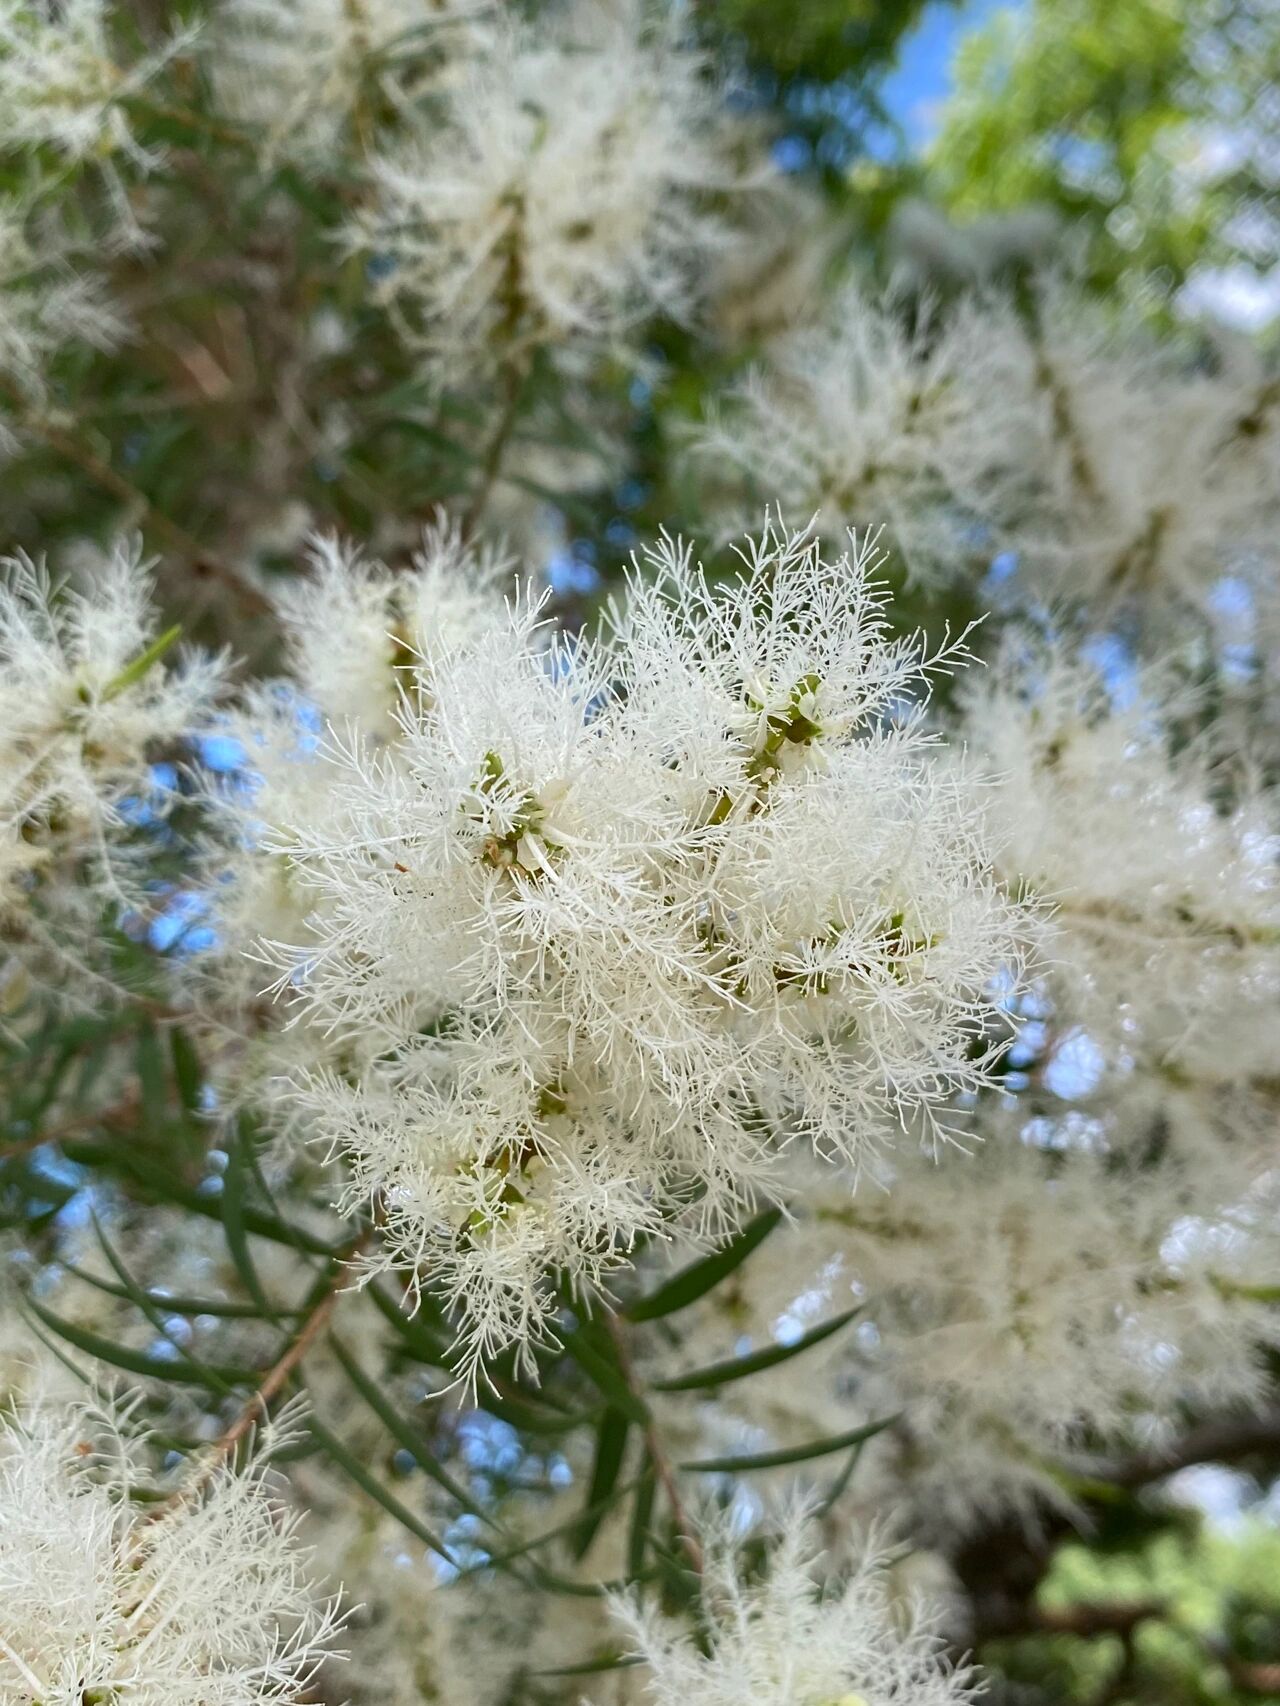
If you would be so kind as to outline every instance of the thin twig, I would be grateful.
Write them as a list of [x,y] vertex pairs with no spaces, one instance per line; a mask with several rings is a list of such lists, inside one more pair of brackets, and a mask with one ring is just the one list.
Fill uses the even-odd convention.
[[81,439],[31,410],[18,389],[0,377],[0,394],[20,415],[22,426],[56,453],[80,469],[102,489],[126,503],[137,513],[139,524],[148,528],[172,549],[188,557],[197,571],[227,586],[248,614],[267,615],[275,613],[271,601],[229,564],[210,554],[193,535],[157,508],[144,493]]
[[704,1569],[704,1556],[695,1528],[688,1515],[678,1485],[673,1467],[664,1449],[635,1373],[620,1322],[614,1311],[605,1311],[603,1318],[605,1327],[615,1348],[620,1368],[627,1386],[642,1407],[646,1418],[643,1431],[647,1454],[670,1507],[678,1535],[695,1573],[701,1577]]
[[1200,1463],[1230,1463],[1256,1455],[1280,1460],[1280,1409],[1274,1408],[1262,1412],[1208,1421],[1191,1430],[1167,1447],[1092,1468],[1091,1477],[1121,1488],[1134,1489]]
[[333,1260],[323,1288],[301,1321],[296,1332],[282,1353],[266,1372],[233,1421],[213,1445],[202,1461],[201,1480],[205,1479],[220,1464],[228,1459],[258,1421],[267,1417],[272,1403],[285,1387],[327,1324],[336,1306],[346,1268],[360,1254],[372,1232],[372,1225],[365,1227],[344,1251]]
[[461,532],[464,540],[469,540],[475,532],[499,475],[504,455],[518,416],[527,375],[527,367],[512,362],[505,370],[505,400],[498,422],[483,459],[480,480],[461,521]]
[[54,1144],[100,1125],[108,1128],[124,1124],[140,1112],[141,1104],[137,1094],[133,1093],[114,1106],[104,1110],[89,1110],[52,1127],[43,1128],[38,1126],[24,1137],[0,1148],[0,1165],[9,1162],[48,1144]]

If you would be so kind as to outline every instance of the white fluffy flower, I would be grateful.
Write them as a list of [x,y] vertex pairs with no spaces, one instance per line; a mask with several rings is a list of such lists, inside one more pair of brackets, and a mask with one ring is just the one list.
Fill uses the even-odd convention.
[[[125,336],[125,326],[96,277],[80,271],[70,247],[45,232],[33,233],[17,204],[0,202],[0,372],[10,378],[28,398],[39,399],[44,392],[46,363],[65,345],[75,340],[103,350],[112,348]],[[0,441],[6,434],[0,422]]]
[[473,639],[500,611],[499,583],[513,566],[498,552],[464,545],[459,526],[442,517],[424,531],[421,547],[404,569],[392,570],[331,537],[311,541],[309,574],[290,583],[278,596],[293,682],[327,722],[341,729],[352,723],[371,738],[385,739],[393,733],[393,714],[401,697],[429,693],[432,666],[449,651]]
[[389,100],[402,103],[441,56],[451,56],[470,42],[474,16],[485,10],[481,0],[289,0],[228,0],[206,42],[206,54],[221,103],[234,119],[261,127],[268,154],[321,161],[340,145],[344,128],[353,122],[370,126]]
[[276,844],[281,836],[328,833],[336,820],[342,771],[317,755],[327,726],[341,731],[357,750],[378,748],[394,764],[395,707],[430,702],[434,663],[501,615],[497,585],[509,565],[497,554],[464,546],[456,528],[443,520],[425,530],[420,550],[397,571],[331,538],[311,541],[310,571],[281,590],[278,603],[291,678],[252,685],[213,725],[221,768],[205,770],[203,787],[212,830],[202,858],[203,895],[215,944],[175,969],[206,1020],[214,1021],[209,1040],[220,1052],[218,1071],[222,1092],[273,1097],[272,1081],[300,1066],[351,1060],[350,1051],[336,1051],[315,1027],[296,1025],[282,1036],[259,1000],[264,979],[249,953],[258,939],[299,940],[316,905],[315,893],[300,884]]
[[[427,692],[401,702],[398,735],[376,749],[352,732],[318,754],[313,796],[324,808],[282,817],[265,843],[306,920],[302,932],[265,940],[261,952],[301,1020],[330,1036],[338,1077],[323,1073],[299,1090],[303,1117],[350,1162],[355,1195],[382,1187],[389,1257],[424,1264],[459,1306],[473,1349],[529,1340],[556,1305],[542,1276],[553,1267],[593,1281],[646,1227],[692,1198],[701,1232],[718,1233],[768,1180],[780,1137],[856,1155],[917,1111],[986,1081],[997,1021],[993,990],[1018,964],[1015,915],[991,879],[972,788],[938,764],[908,699],[953,652],[925,662],[916,643],[890,640],[869,578],[870,548],[828,563],[813,538],[770,527],[746,548],[742,577],[714,590],[679,546],[663,545],[601,646],[550,643],[528,605],[433,660]],[[341,1054],[365,1067],[350,1081]]]
[[127,96],[138,93],[182,43],[173,39],[127,66],[118,63],[112,35],[113,9],[107,0],[62,0],[54,7],[37,0],[0,0],[0,147],[49,145],[75,160],[102,158],[120,150],[145,164],[145,158],[133,138],[120,103]]
[[136,1448],[117,1413],[80,1405],[7,1419],[0,1436],[0,1698],[14,1706],[73,1706],[127,1699],[141,1706],[258,1706],[294,1700],[318,1665],[338,1622],[334,1605],[314,1602],[292,1522],[267,1498],[260,1466],[238,1475],[223,1466],[160,1505],[134,1502],[147,1483],[136,1464]]
[[966,382],[971,401],[970,432],[987,459],[986,512],[999,542],[1017,557],[1019,586],[1038,599],[1078,602],[1098,616],[1121,607],[1139,611],[1148,623],[1170,609],[1200,606],[1216,582],[1251,551],[1270,544],[1280,512],[1280,436],[1275,377],[1238,352],[1225,352],[1214,367],[1191,368],[1154,343],[1145,328],[1115,324],[1058,284],[1027,299],[1034,307],[994,306],[984,314],[985,335],[972,345]]
[[1047,1123],[995,1122],[973,1155],[904,1154],[894,1160],[887,1194],[815,1203],[814,1241],[839,1257],[840,1272],[865,1302],[864,1373],[885,1413],[901,1412],[905,1429],[945,1457],[952,1439],[984,1436],[1004,1443],[1011,1456],[1043,1465],[1099,1441],[1121,1439],[1188,1404],[1250,1405],[1266,1399],[1265,1345],[1277,1341],[1275,1317],[1249,1287],[1269,1278],[1280,1252],[1273,1225],[1277,1182],[1264,1179],[1238,1199],[1173,1156],[1162,1165],[1075,1148]]
[[1016,405],[974,433],[970,379],[976,353],[988,332],[982,313],[970,305],[944,317],[918,314],[913,328],[907,303],[870,300],[856,285],[845,285],[818,324],[790,332],[774,342],[766,361],[736,387],[699,437],[708,477],[720,483],[726,468],[741,471],[752,507],[786,494],[786,503],[816,512],[826,537],[838,540],[848,527],[882,522],[913,575],[935,579],[961,570],[981,548],[984,510],[993,500],[991,467],[998,460],[996,434],[1011,457],[1021,423]]
[[648,1667],[648,1697],[654,1706],[883,1706],[957,1706],[975,1697],[971,1672],[949,1665],[931,1618],[920,1604],[894,1605],[889,1587],[888,1556],[870,1547],[841,1582],[820,1586],[813,1573],[818,1556],[812,1527],[798,1509],[790,1514],[762,1581],[750,1578],[724,1537],[712,1538],[702,1593],[705,1638],[634,1602],[620,1602],[615,1610],[630,1638],[631,1649]]
[[731,177],[712,136],[716,105],[699,57],[679,41],[672,18],[649,14],[636,0],[568,5],[537,32],[509,20],[455,78],[444,97],[445,114],[424,116],[419,131],[390,147],[373,162],[374,200],[352,229],[352,243],[369,252],[403,324],[447,367],[524,360],[532,346],[578,337],[609,340],[657,310],[683,313],[694,294],[700,265],[721,240],[718,223],[705,204],[708,193],[728,187]]
[[1109,690],[1098,666],[1014,634],[992,670],[966,686],[963,734],[998,782],[990,798],[1002,875],[1012,887],[1028,887],[1052,902],[1051,985],[1060,998],[1059,1032],[1082,1022],[1110,1057],[1138,1054],[1146,1063],[1223,1082],[1272,1068],[1274,1012],[1280,989],[1280,845],[1273,795],[1214,767],[1201,747],[1175,747],[1179,706],[1167,704],[1158,672],[1129,670]]
[[5,560],[0,588],[0,905],[10,909],[19,898],[57,905],[58,898],[122,902],[129,898],[129,804],[161,814],[166,799],[151,774],[150,760],[189,732],[206,713],[222,679],[222,660],[189,654],[175,670],[161,656],[176,633],[156,637],[149,575],[135,545],[118,542],[84,591],[53,588],[42,568],[23,556]]

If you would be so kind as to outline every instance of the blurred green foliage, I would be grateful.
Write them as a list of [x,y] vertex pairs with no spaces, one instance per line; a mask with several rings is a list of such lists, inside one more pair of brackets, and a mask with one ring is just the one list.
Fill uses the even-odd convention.
[[1274,203],[1280,130],[1280,35],[1273,0],[1035,0],[1025,9],[1004,9],[960,44],[955,69],[956,87],[929,155],[929,181],[934,193],[960,217],[1042,203],[1077,223],[1092,281],[1103,289],[1177,288],[1197,266],[1241,262],[1263,273],[1274,263],[1280,231]]
[[1074,1607],[1153,1605],[1160,1610],[1136,1623],[1130,1642],[1118,1634],[1042,1635],[991,1644],[985,1655],[1011,1683],[1037,1687],[1045,1697],[1073,1706],[1246,1706],[1276,1696],[1280,1673],[1280,1530],[1256,1515],[1223,1529],[1207,1523],[1181,1524],[1130,1552],[1104,1553],[1082,1541],[1061,1549],[1040,1596],[1044,1609],[1069,1615]]

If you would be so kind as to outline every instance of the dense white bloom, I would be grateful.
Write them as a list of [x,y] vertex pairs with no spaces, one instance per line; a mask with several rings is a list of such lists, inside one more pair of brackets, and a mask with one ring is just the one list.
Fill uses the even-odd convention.
[[308,575],[289,583],[280,593],[279,603],[294,685],[328,723],[341,730],[352,724],[369,737],[385,740],[394,732],[394,712],[401,697],[429,693],[432,666],[447,653],[475,638],[500,610],[499,584],[513,567],[499,552],[464,545],[458,526],[442,517],[424,531],[421,546],[404,569],[392,570],[332,537],[312,540]]
[[[175,669],[162,657],[176,633],[156,637],[149,575],[135,544],[117,543],[84,590],[54,589],[42,568],[23,556],[5,560],[0,588],[0,909],[27,937],[45,940],[41,921],[56,916],[72,927],[79,918],[91,937],[103,903],[119,907],[140,897],[131,870],[137,820],[144,811],[153,822],[167,810],[166,788],[153,775],[151,760],[166,755],[207,715],[223,674],[223,660],[189,653]],[[45,944],[69,951],[71,942]]]
[[819,1557],[811,1526],[800,1508],[789,1514],[762,1581],[752,1580],[724,1536],[712,1536],[702,1590],[705,1644],[690,1629],[632,1601],[615,1607],[635,1652],[648,1665],[648,1699],[657,1706],[855,1706],[946,1706],[975,1698],[971,1672],[948,1664],[933,1621],[923,1607],[894,1605],[889,1589],[886,1555],[870,1546],[841,1583],[819,1584],[813,1572]]
[[52,7],[39,0],[0,0],[0,147],[49,145],[75,160],[106,157],[118,150],[145,164],[146,159],[133,138],[120,102],[141,90],[182,43],[173,39],[129,66],[118,64],[112,34],[113,9],[108,0],[64,0]]
[[[46,365],[51,357],[69,342],[78,341],[99,349],[112,349],[125,336],[125,326],[96,277],[80,271],[70,247],[44,232],[34,232],[16,204],[0,202],[0,371],[35,400],[43,395]],[[8,435],[0,424],[0,439]]]
[[1265,1345],[1276,1341],[1277,1326],[1266,1302],[1249,1300],[1248,1287],[1270,1278],[1280,1253],[1273,1223],[1277,1181],[1264,1179],[1239,1201],[1173,1158],[1163,1166],[1044,1143],[1065,1134],[1049,1125],[996,1124],[973,1155],[906,1154],[895,1160],[887,1194],[862,1193],[851,1206],[828,1198],[816,1208],[816,1241],[839,1252],[840,1270],[865,1303],[876,1337],[860,1351],[887,1412],[902,1410],[905,1428],[945,1455],[949,1439],[985,1434],[1004,1441],[1011,1455],[1044,1460],[1091,1441],[1122,1438],[1187,1403],[1251,1404],[1266,1396]]
[[656,1344],[641,1351],[661,1431],[679,1457],[692,1459],[793,1449],[869,1424],[891,1421],[868,1445],[845,1510],[900,1511],[912,1535],[951,1543],[977,1522],[1070,1502],[1070,1476],[1088,1473],[1098,1454],[1148,1446],[1184,1407],[1263,1407],[1268,1397],[1268,1348],[1277,1344],[1272,1285],[1280,1264],[1275,1173],[1269,1127],[1259,1131],[1251,1154],[1169,1136],[1148,1121],[1142,1135],[1127,1097],[1104,1115],[985,1112],[970,1151],[899,1145],[854,1190],[835,1172],[789,1156],[790,1214],[733,1277],[683,1313],[677,1373],[720,1364],[831,1324],[838,1329],[774,1367],[723,1387],[660,1389],[673,1372],[670,1347]]
[[1272,793],[1211,763],[1202,745],[1175,747],[1179,710],[1156,672],[1124,669],[1109,690],[1099,665],[1013,634],[993,669],[965,686],[963,734],[999,782],[990,798],[1002,875],[1012,887],[1026,886],[1052,902],[1051,985],[1060,995],[1059,1032],[1084,1023],[1113,1060],[1138,1053],[1148,1064],[1225,1082],[1274,1067],[1274,1008],[1280,993],[1280,830]]
[[915,642],[890,640],[869,575],[874,549],[826,562],[812,536],[770,526],[745,548],[742,576],[713,590],[681,547],[664,543],[600,646],[549,641],[528,604],[432,661],[428,692],[401,701],[398,736],[377,748],[352,733],[321,748],[310,807],[266,838],[306,919],[302,933],[265,940],[261,951],[300,1018],[366,1065],[353,1079],[340,1065],[299,1090],[303,1117],[351,1163],[353,1198],[383,1186],[385,1248],[446,1288],[477,1351],[528,1340],[556,1304],[541,1276],[555,1266],[588,1281],[689,1196],[704,1234],[720,1230],[768,1179],[781,1137],[856,1156],[916,1111],[985,1081],[995,1043],[997,980],[1017,971],[1016,915],[992,884],[972,787],[938,763],[909,699],[957,650],[926,660]]
[[[986,334],[971,347],[965,382],[971,401],[970,432],[988,456],[986,512],[998,541],[1017,556],[1020,586],[1037,599],[1083,603],[1096,621],[1120,607],[1141,610],[1148,621],[1179,605],[1201,606],[1215,583],[1251,552],[1268,546],[1280,514],[1280,427],[1275,379],[1244,351],[1228,349],[1213,368],[1191,368],[1155,344],[1144,329],[1114,323],[1057,284],[1040,289],[1031,309],[994,305],[984,314]],[[1007,432],[1010,414],[1016,415],[1017,432]]]
[[230,116],[262,128],[267,153],[321,160],[341,145],[343,128],[354,121],[371,125],[388,100],[403,103],[442,54],[453,55],[461,45],[473,46],[471,20],[486,9],[481,0],[316,0],[229,0],[204,45],[219,97]]
[[136,1461],[137,1448],[119,1415],[91,1405],[10,1417],[0,1432],[0,1696],[13,1706],[72,1706],[126,1699],[150,1706],[259,1706],[293,1700],[313,1673],[338,1624],[335,1606],[313,1601],[292,1521],[266,1495],[260,1464],[238,1475],[224,1466],[210,1472],[160,1505],[134,1502],[147,1483]]
[[203,896],[214,947],[177,969],[222,1050],[219,1073],[224,1091],[252,1085],[257,1096],[273,1096],[272,1081],[300,1066],[351,1058],[312,1027],[297,1025],[282,1036],[261,1001],[263,973],[249,955],[258,939],[300,940],[317,897],[298,883],[277,840],[307,832],[325,836],[337,820],[341,772],[317,753],[329,727],[359,750],[379,750],[394,765],[395,707],[430,702],[433,665],[450,649],[474,637],[503,610],[497,587],[509,564],[496,553],[464,546],[455,527],[443,520],[424,531],[421,548],[397,571],[331,538],[311,540],[309,572],[281,589],[278,605],[292,677],[252,685],[214,723],[220,767],[203,775],[211,832],[203,856]]
[[1016,402],[975,432],[970,387],[975,360],[988,331],[983,314],[970,305],[945,318],[909,308],[905,302],[873,301],[854,283],[839,292],[818,324],[789,332],[774,342],[766,361],[737,386],[699,436],[709,480],[719,484],[732,469],[745,478],[751,507],[778,498],[816,512],[826,537],[837,540],[848,527],[882,523],[913,574],[930,579],[959,571],[983,550],[985,511],[999,496],[991,470],[1002,450],[1011,460],[1022,423]]
[[397,306],[405,328],[448,369],[524,360],[533,346],[578,337],[612,339],[657,310],[682,314],[692,298],[701,264],[721,240],[718,223],[703,203],[708,193],[729,186],[732,175],[713,137],[716,99],[698,55],[679,41],[673,17],[648,13],[638,0],[582,0],[555,13],[537,32],[508,20],[448,87],[443,114],[424,115],[419,128],[373,161],[374,200],[350,232],[353,243],[372,254],[385,297]]

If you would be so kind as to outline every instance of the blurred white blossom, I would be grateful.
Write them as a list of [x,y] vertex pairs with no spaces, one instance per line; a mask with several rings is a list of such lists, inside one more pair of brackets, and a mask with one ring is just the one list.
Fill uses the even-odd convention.
[[657,310],[682,316],[696,297],[700,271],[725,238],[709,198],[734,186],[736,172],[718,142],[719,98],[700,55],[681,39],[676,15],[629,0],[580,0],[559,10],[536,32],[514,20],[504,22],[480,54],[462,66],[446,87],[443,115],[430,114],[372,161],[373,201],[354,221],[349,240],[362,251],[407,335],[447,373],[525,364],[534,348],[571,339],[616,340]]
[[0,1424],[0,1590],[5,1610],[0,1635],[0,1694],[16,1706],[80,1706],[86,1701],[125,1698],[170,1706],[257,1706],[294,1700],[313,1674],[340,1623],[335,1604],[312,1599],[295,1523],[268,1498],[262,1462],[238,1474],[226,1467],[188,1470],[194,1481],[157,1506],[134,1499],[149,1488],[127,1417],[106,1406],[86,1404],[18,1413]]
[[820,1583],[814,1572],[820,1555],[803,1508],[788,1512],[780,1538],[769,1554],[763,1580],[752,1579],[726,1533],[711,1534],[702,1600],[706,1641],[696,1640],[691,1630],[634,1601],[617,1602],[616,1612],[634,1652],[647,1666],[648,1699],[656,1706],[812,1706],[954,1706],[976,1697],[970,1672],[948,1663],[933,1620],[921,1604],[893,1604],[886,1554],[871,1543],[842,1581]]
[[123,104],[129,97],[139,95],[168,59],[181,50],[190,36],[177,35],[128,64],[119,63],[113,26],[118,20],[109,0],[60,0],[56,6],[38,0],[0,0],[0,147],[37,147],[46,144],[73,160],[105,159],[118,152],[145,166],[148,157],[135,140]]
[[259,128],[264,153],[321,164],[341,150],[348,124],[369,137],[388,103],[398,107],[447,68],[460,50],[474,46],[475,17],[491,9],[479,0],[337,0],[227,0],[203,44],[222,107],[234,120]]
[[772,342],[765,359],[731,390],[698,435],[698,451],[713,490],[722,490],[730,515],[740,514],[745,498],[731,486],[734,471],[744,487],[747,507],[780,500],[816,514],[825,536],[836,541],[851,526],[881,525],[915,577],[936,581],[966,570],[988,545],[987,511],[1000,497],[992,467],[1013,459],[1025,422],[1015,394],[975,430],[971,379],[990,329],[981,308],[969,303],[948,317],[890,298],[879,302],[850,282],[829,301],[819,322],[787,331]]
[[[12,932],[45,945],[56,957],[86,952],[104,907],[120,910],[144,899],[131,845],[139,813],[163,819],[174,792],[152,769],[152,760],[169,753],[208,716],[225,677],[225,659],[186,651],[175,668],[166,656],[178,632],[157,635],[150,574],[136,543],[121,541],[94,567],[87,588],[55,587],[42,566],[25,557],[4,559],[0,584],[0,910],[11,945]],[[48,919],[61,920],[66,939],[48,933]]]

